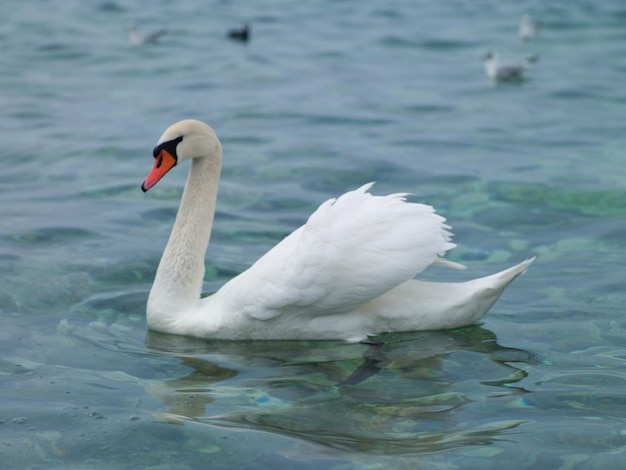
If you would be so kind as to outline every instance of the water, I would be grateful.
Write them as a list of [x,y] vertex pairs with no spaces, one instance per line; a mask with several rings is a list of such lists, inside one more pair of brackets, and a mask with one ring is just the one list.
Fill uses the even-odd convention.
[[[7,1],[0,8],[0,121],[4,136],[0,152],[0,467],[5,468],[306,468],[351,469],[404,468],[622,468],[626,450],[626,353],[625,288],[626,193],[625,134],[626,10],[622,2],[393,2],[266,2],[253,6],[224,1],[154,2],[147,10],[140,1]],[[215,230],[207,256],[206,292],[212,292],[305,220],[321,201],[375,179],[377,193],[409,191],[450,219],[458,245],[449,258],[469,265],[469,271],[431,270],[423,278],[460,280],[491,273],[534,255],[539,257],[526,275],[514,282],[480,326],[456,330],[385,335],[381,347],[327,342],[210,342],[145,333],[145,299],[176,211],[186,170],[174,171],[146,196],[138,188],[152,164],[151,148],[166,126],[184,117],[209,121],[223,140],[225,158]],[[537,53],[541,59],[523,84],[493,86],[485,79],[480,56],[490,49],[513,61]],[[126,43],[125,25],[135,19],[143,32],[165,26],[169,33],[157,46],[134,48]],[[542,35],[525,45],[517,41],[517,22],[524,12],[544,21]],[[225,40],[227,29],[252,22],[252,41],[246,45]]]

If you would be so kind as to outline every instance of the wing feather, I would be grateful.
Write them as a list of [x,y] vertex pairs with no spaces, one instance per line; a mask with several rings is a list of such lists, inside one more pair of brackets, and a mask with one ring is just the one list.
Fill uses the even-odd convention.
[[452,235],[443,217],[436,214],[431,206],[406,201],[407,194],[401,193],[384,196],[375,196],[368,192],[374,183],[370,183],[337,198],[326,201],[309,217],[307,223],[292,233],[260,259],[250,269],[231,281],[232,285],[246,286],[246,292],[237,292],[238,308],[255,318],[269,319],[281,314],[308,315],[312,316],[347,312],[383,294],[418,274],[455,246],[450,240]]

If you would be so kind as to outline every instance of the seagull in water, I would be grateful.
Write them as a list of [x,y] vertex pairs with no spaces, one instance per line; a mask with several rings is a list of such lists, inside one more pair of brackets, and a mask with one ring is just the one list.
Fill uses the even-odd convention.
[[245,23],[241,29],[233,29],[228,32],[228,37],[231,39],[240,41],[245,42],[249,41],[250,37],[250,27],[249,23]]
[[495,82],[518,82],[524,80],[524,74],[525,70],[531,67],[539,58],[535,56],[529,57],[524,62],[505,64],[499,64],[497,55],[493,52],[489,51],[484,57],[485,71],[488,77]]
[[128,25],[128,35],[129,43],[134,46],[138,46],[157,43],[159,41],[160,37],[166,34],[166,30],[162,29],[155,31],[143,36],[139,33],[137,25],[133,22]]
[[526,41],[531,39],[537,35],[542,26],[542,23],[533,19],[530,15],[526,14],[521,17],[518,34],[522,41]]

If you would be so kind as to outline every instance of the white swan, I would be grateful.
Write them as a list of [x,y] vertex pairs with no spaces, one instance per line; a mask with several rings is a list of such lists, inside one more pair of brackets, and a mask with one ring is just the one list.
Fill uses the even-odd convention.
[[192,159],[187,181],[173,229],[157,270],[147,305],[147,322],[151,330],[180,335],[234,340],[255,339],[336,339],[359,341],[383,332],[454,328],[478,322],[494,303],[508,284],[526,269],[533,259],[527,260],[500,273],[462,283],[437,283],[416,281],[411,278],[432,264],[463,267],[438,257],[454,247],[444,218],[435,214],[431,206],[406,202],[404,194],[374,196],[367,192],[372,183],[323,203],[303,225],[283,240],[247,270],[229,281],[213,295],[200,299],[205,255],[211,232],[216,202],[222,155],[220,142],[212,129],[201,121],[185,120],[172,125],[163,133],[154,150],[155,165],[142,185],[144,191],[150,189],[177,163]]

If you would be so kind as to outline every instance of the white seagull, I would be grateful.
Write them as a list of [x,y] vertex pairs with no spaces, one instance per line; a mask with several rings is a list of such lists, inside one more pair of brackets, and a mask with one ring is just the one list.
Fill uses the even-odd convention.
[[534,20],[530,15],[526,14],[521,17],[518,32],[519,36],[522,41],[526,41],[531,39],[535,37],[539,32],[542,27],[542,23],[540,21]]
[[201,298],[206,252],[212,228],[222,161],[222,147],[215,133],[208,125],[196,120],[184,120],[171,125],[159,139],[153,151],[155,163],[142,185],[144,191],[150,190],[172,167],[191,159],[188,177],[171,234],[159,264],[147,304],[147,321],[150,329],[170,334],[231,340],[275,340],[292,339],[361,341],[384,332],[456,328],[477,323],[496,301],[506,287],[532,263],[532,258],[496,274],[460,283],[418,282],[412,278],[432,264],[458,268],[463,266],[440,257],[455,246],[443,217],[435,214],[431,206],[406,202],[406,193],[377,196],[368,193],[373,182],[325,202],[311,215],[306,223],[281,241],[248,269],[228,282],[211,296]]
[[128,32],[128,39],[130,44],[134,46],[138,46],[157,43],[163,35],[165,35],[167,31],[164,29],[157,30],[150,33],[144,36],[140,34],[136,23],[133,22],[128,24],[127,28]]
[[500,64],[496,53],[489,51],[484,55],[484,63],[486,75],[494,82],[503,82],[507,81],[511,82],[515,81],[518,82],[524,80],[525,76],[524,75],[525,71],[531,67],[539,59],[536,56],[530,57],[522,62],[514,63]]

